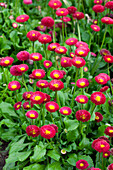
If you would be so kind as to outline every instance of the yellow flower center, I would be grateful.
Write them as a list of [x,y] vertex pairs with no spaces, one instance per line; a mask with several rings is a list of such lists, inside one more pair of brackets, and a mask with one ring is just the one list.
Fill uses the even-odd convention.
[[45,27],[42,25],[39,27],[43,29]]
[[82,98],[81,97],[80,102],[84,102],[86,101]]
[[68,111],[66,110],[63,111],[64,114],[68,114]]
[[33,128],[32,133],[32,134],[36,134],[36,132]]
[[99,1],[96,2],[99,3]]
[[81,64],[81,61],[76,61],[77,64]]
[[14,89],[17,88],[17,85],[12,85],[13,90]]
[[109,130],[110,133],[113,133],[113,130]]
[[31,116],[32,118],[36,116],[34,114],[30,114],[30,118]]
[[18,25],[14,24],[12,25],[15,27]]
[[107,58],[108,61],[111,61],[111,58]]
[[52,85],[57,88],[60,86],[57,84]]
[[27,94],[27,96],[26,94],[27,98],[30,98],[31,94]]
[[61,14],[65,13],[63,12],[65,11],[61,11]]
[[86,119],[86,118],[85,114],[84,114],[80,116],[82,119]]
[[73,56],[75,55],[71,54],[72,57],[75,57]]
[[83,51],[79,51],[80,56],[81,55],[85,53]]
[[46,84],[44,83],[39,84],[42,86],[43,86]]
[[26,69],[23,67],[21,67],[20,70],[23,71]]
[[83,86],[85,85],[85,82],[81,82],[80,85]]
[[54,6],[58,5],[56,4],[58,3],[54,3]]
[[94,99],[97,100],[98,102],[102,99],[100,98],[102,97],[98,96]]
[[56,109],[55,108],[55,106],[51,105],[48,107],[52,110]]
[[41,73],[36,73],[36,76],[41,76]]
[[97,21],[94,21],[95,24],[97,24]]
[[51,132],[47,130],[45,132],[46,135],[49,135]]
[[34,32],[32,35],[33,36],[35,36]]
[[99,120],[99,116],[96,116],[95,119],[98,120]]
[[107,53],[103,52],[103,55],[107,55]]
[[9,60],[5,60],[4,62],[5,64],[9,64],[11,62]]
[[94,27],[95,30],[97,30],[97,27]]
[[21,107],[19,106],[21,105],[17,105],[17,108]]
[[30,106],[28,105],[26,105],[26,108],[30,108]]
[[51,64],[47,63],[46,62],[46,66],[49,66]]
[[56,47],[57,46],[52,46],[52,49],[55,49]]
[[103,82],[104,80],[100,78],[99,80],[98,78],[99,82]]
[[103,155],[108,156],[108,154],[106,153]]
[[64,60],[64,63],[68,62],[66,61],[68,60]]
[[74,42],[72,39],[71,42]]
[[102,144],[100,145],[102,149],[103,148],[106,146]]
[[59,74],[54,74],[54,77],[58,78],[59,76]]
[[83,167],[85,165],[82,163],[80,163],[80,167]]
[[40,57],[36,56],[33,56],[33,58],[38,59]]
[[43,39],[47,39],[45,36]]
[[41,97],[40,96],[36,96],[35,99],[37,101],[41,99]]
[[24,19],[24,17],[20,18],[23,19]]
[[79,16],[79,14],[76,15]]
[[61,52],[65,51],[63,49],[59,49],[60,53]]

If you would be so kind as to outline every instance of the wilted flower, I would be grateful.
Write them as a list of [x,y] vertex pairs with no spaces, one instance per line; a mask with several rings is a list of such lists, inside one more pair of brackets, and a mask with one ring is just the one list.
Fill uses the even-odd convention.
[[104,92],[107,91],[108,87],[109,89],[109,86],[105,86],[101,88],[100,91],[100,92]]
[[45,32],[46,30],[46,26],[42,25],[38,25],[40,26],[36,27],[38,31],[40,31]]

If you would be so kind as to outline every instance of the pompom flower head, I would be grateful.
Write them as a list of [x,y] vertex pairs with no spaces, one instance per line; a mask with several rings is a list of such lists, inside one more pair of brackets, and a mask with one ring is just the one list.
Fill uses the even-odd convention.
[[41,20],[41,24],[47,27],[52,27],[54,25],[54,21],[53,18],[52,18],[48,16],[46,17],[45,17]]
[[38,41],[43,44],[46,44],[51,42],[52,41],[51,36],[46,34],[43,34],[38,37]]
[[26,132],[28,136],[36,137],[39,136],[40,132],[39,126],[38,128],[36,125],[29,125],[28,127],[27,125]]
[[7,57],[9,56],[2,58],[0,61],[0,65],[5,67],[11,65],[12,65],[12,64],[14,60],[12,57]]
[[85,78],[80,78],[82,79],[78,79],[76,83],[77,87],[82,88],[89,86],[89,81]]
[[34,77],[34,78],[39,79],[41,79],[45,77],[45,71],[42,69],[37,69],[33,71],[32,74]]
[[76,168],[81,169],[79,170],[83,170],[86,169],[89,165],[87,161],[82,159],[76,162]]
[[27,21],[29,18],[29,16],[27,15],[21,15],[16,18],[16,22],[22,23]]
[[32,119],[36,119],[38,116],[39,115],[37,111],[33,110],[28,111],[25,115],[29,118]]
[[18,60],[23,61],[28,60],[30,56],[29,52],[25,51],[20,51],[17,55]]
[[64,88],[64,85],[62,81],[58,80],[52,80],[49,84],[49,88],[54,91],[58,91]]
[[45,97],[43,93],[39,91],[37,91],[33,93],[30,98],[31,102],[35,103],[36,104],[41,104],[44,100]]
[[59,105],[55,102],[52,101],[48,102],[47,102],[45,106],[48,111],[50,112],[54,112],[58,110],[59,109]]
[[66,115],[64,116],[69,115],[73,112],[72,111],[71,108],[65,106],[61,108],[60,108],[59,112],[63,115]]
[[21,87],[20,83],[17,81],[13,81],[8,84],[8,89],[12,91],[14,91],[20,89]]
[[34,41],[38,40],[38,37],[42,34],[40,32],[33,30],[31,32],[30,30],[27,34],[27,39],[28,37],[30,41]]
[[72,60],[72,64],[76,67],[78,68],[83,67],[86,63],[84,59],[80,57],[74,57]]
[[45,125],[41,127],[40,131],[40,135],[44,138],[49,139],[54,137],[56,133],[55,128],[50,125]]
[[56,15],[59,16],[64,16],[68,15],[69,12],[68,11],[66,8],[60,8],[56,11]]
[[80,121],[84,122],[88,121],[91,117],[90,113],[88,111],[84,110],[80,110],[78,111],[77,111],[75,115],[77,120]]
[[113,126],[109,126],[111,127],[107,127],[104,132],[105,134],[111,137],[113,137]]
[[91,96],[90,100],[94,103],[96,104],[94,105],[100,105],[105,103],[106,99],[105,95],[101,92],[95,92],[91,94]]
[[63,77],[63,73],[59,70],[54,70],[50,73],[50,77],[53,79],[62,79]]
[[57,0],[50,0],[48,4],[51,8],[56,9],[61,7],[62,5],[61,1]]

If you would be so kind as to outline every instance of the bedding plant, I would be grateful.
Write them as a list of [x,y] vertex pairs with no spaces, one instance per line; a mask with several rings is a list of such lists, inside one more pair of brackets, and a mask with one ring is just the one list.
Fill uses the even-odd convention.
[[76,169],[85,170],[113,170],[113,75],[113,55],[113,1],[99,0],[47,0],[42,2],[41,0],[30,0],[16,1],[7,0],[7,2],[0,2],[0,81],[0,147],[6,142],[7,144],[5,151],[1,151],[1,156],[6,151],[8,152],[3,170],[56,170],[72,170]]

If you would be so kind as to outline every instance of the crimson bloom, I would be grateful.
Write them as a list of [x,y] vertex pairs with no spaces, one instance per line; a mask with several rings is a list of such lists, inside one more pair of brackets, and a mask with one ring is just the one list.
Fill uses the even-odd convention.
[[77,8],[73,6],[68,7],[67,9],[69,13],[70,14],[74,14],[77,10]]
[[87,161],[82,159],[76,162],[76,168],[81,169],[79,170],[83,170],[86,169],[89,165]]
[[39,53],[33,53],[30,55],[30,59],[34,61],[38,61],[42,60],[42,55]]
[[14,108],[16,109],[14,110],[19,110],[21,108],[22,102],[18,101],[20,102],[15,103]]
[[35,69],[32,73],[33,77],[34,75],[34,78],[38,79],[41,79],[45,77],[45,71],[42,69]]
[[61,108],[60,108],[59,112],[63,115],[66,115],[64,116],[69,115],[73,112],[72,111],[71,108],[65,106]]
[[44,138],[49,139],[54,137],[56,133],[55,128],[50,125],[45,125],[41,127],[40,131],[40,135]]
[[23,0],[23,3],[29,5],[27,4],[32,4],[32,0]]
[[34,103],[35,104],[41,104],[44,100],[45,96],[42,92],[38,91],[35,92],[34,91],[30,98],[30,101]]
[[59,16],[64,16],[68,15],[69,12],[68,11],[66,8],[60,8],[56,11],[56,15]]
[[29,18],[29,16],[27,15],[21,15],[16,18],[16,22],[22,23],[27,21]]
[[47,88],[49,85],[49,83],[45,80],[39,80],[36,84],[36,86],[43,89],[43,88]]
[[80,121],[84,122],[88,121],[91,117],[90,113],[88,111],[84,110],[78,110],[75,115],[77,120]]
[[52,27],[54,25],[54,21],[52,17],[47,16],[47,17],[42,18],[41,23],[43,25],[47,27]]
[[22,73],[26,72],[29,68],[28,65],[24,64],[19,64],[21,65],[18,65],[16,69],[17,69],[18,72],[22,72]]
[[22,72],[18,72],[17,69],[18,65],[15,65],[10,68],[10,73],[14,76],[21,76],[22,74]]
[[100,73],[99,76],[101,76],[105,77],[105,78],[108,82],[110,80],[110,76],[105,73]]
[[82,79],[78,79],[76,83],[77,87],[82,88],[89,86],[89,81],[85,78],[80,78]]
[[51,80],[53,81],[49,82],[49,88],[54,91],[58,91],[64,88],[64,85],[62,81],[58,80]]
[[58,133],[58,129],[57,125],[53,124],[50,124],[50,126],[51,126],[55,129],[56,133]]
[[36,137],[39,136],[40,132],[40,128],[35,125],[29,125],[28,127],[27,125],[26,132],[28,136]]
[[51,112],[56,112],[59,108],[59,106],[56,102],[50,101],[48,102],[47,102],[45,106],[48,111]]
[[87,47],[88,49],[88,44],[82,41],[78,41],[75,46],[78,48],[79,47]]
[[[63,22],[66,22],[64,23],[71,21],[71,18],[67,17],[63,17]],[[62,18],[61,19],[62,21]]]
[[97,25],[91,25],[91,28],[96,32],[100,31],[100,27]]
[[80,20],[84,18],[84,13],[76,11],[73,15],[73,17],[77,19],[78,20]]
[[52,62],[48,60],[45,60],[43,63],[44,67],[47,68],[51,67],[52,66]]
[[67,39],[65,43],[70,46],[71,46],[76,44],[78,40],[75,38],[71,38]]
[[52,41],[51,36],[46,34],[43,34],[39,36],[38,41],[43,44],[50,43]]
[[51,98],[50,95],[49,95],[45,93],[43,93],[44,95],[44,101],[41,103],[44,103],[49,102]]
[[39,114],[38,113],[38,112],[34,110],[31,110],[29,111],[25,114],[28,118],[35,119],[37,118]]
[[66,54],[67,50],[67,48],[63,46],[58,46],[55,50],[56,53],[61,54]]
[[30,41],[34,41],[38,40],[38,37],[42,34],[40,32],[33,30],[31,32],[30,30],[27,34],[27,39],[28,37]]
[[46,30],[46,26],[42,25],[38,25],[40,26],[36,27],[38,31],[40,31],[45,32]]
[[107,152],[103,152],[103,157],[106,158],[110,156],[110,151],[105,151]]
[[111,127],[107,127],[104,132],[105,134],[111,137],[113,137],[113,126],[109,126]]
[[75,57],[76,57],[74,53],[72,51],[70,54],[70,57],[74,58]]
[[18,24],[16,23],[12,23],[13,28],[17,28],[18,26]]
[[95,81],[99,84],[106,84],[107,82],[106,78],[104,76],[100,75],[99,75],[95,77]]
[[94,5],[93,7],[93,11],[96,13],[102,13],[105,9],[105,7],[101,5]]
[[110,86],[105,86],[101,88],[100,91],[101,92],[105,92],[109,87]]
[[93,19],[93,24],[97,24],[98,22],[98,20],[96,18],[94,21]]
[[24,100],[30,100],[30,98],[33,93],[34,92],[30,91],[28,92],[24,92],[22,96]]
[[103,116],[102,115],[100,112],[96,112],[95,115],[95,121],[98,122],[102,121],[103,120]]
[[30,56],[29,52],[25,51],[20,51],[17,55],[18,60],[23,61],[28,60]]
[[101,20],[102,23],[109,24],[113,24],[113,19],[109,17],[103,17]]
[[113,56],[111,55],[108,55],[104,56],[104,58],[105,62],[109,63],[113,63]]
[[91,94],[91,96],[90,100],[94,103],[96,104],[94,105],[100,105],[105,103],[106,99],[105,95],[101,92],[95,92]]
[[55,51],[55,49],[59,46],[61,45],[58,43],[52,43],[48,45],[48,50],[51,51]]
[[105,140],[101,139],[97,139],[95,140],[94,140],[92,144],[92,148],[99,152],[99,153],[108,151],[110,148],[109,142],[108,144]]
[[86,57],[87,56],[89,51],[88,50],[86,46],[86,48],[82,47],[78,47],[75,51],[75,55],[82,57]]
[[86,72],[88,71],[88,67],[84,67],[83,69],[85,73]]
[[82,104],[84,104],[88,102],[88,97],[84,95],[80,95],[76,97],[75,100],[76,101]]
[[59,70],[54,70],[50,73],[50,77],[53,79],[62,79],[63,77],[63,73]]
[[14,60],[12,57],[7,57],[9,56],[2,58],[0,61],[0,65],[5,67],[11,65],[12,65],[12,64]]
[[17,81],[11,81],[10,83],[9,81],[8,88],[9,90],[14,91],[20,89],[21,87],[20,83]]
[[107,170],[113,170],[113,163],[111,164],[107,167]]
[[106,2],[105,7],[110,9],[113,10],[113,1],[109,1],[111,2]]
[[31,102],[32,103],[28,102],[24,102],[26,103],[23,103],[23,108],[27,110],[31,109],[33,107],[33,103]]
[[61,60],[61,66],[64,67],[71,67],[72,65],[72,60],[68,57],[62,57]]
[[83,67],[86,63],[84,59],[80,57],[74,57],[72,60],[72,64],[76,67],[78,68]]
[[62,5],[61,1],[57,0],[50,0],[48,4],[51,8],[56,9],[61,7]]
[[101,4],[102,2],[102,0],[94,0],[94,3],[97,4]]

